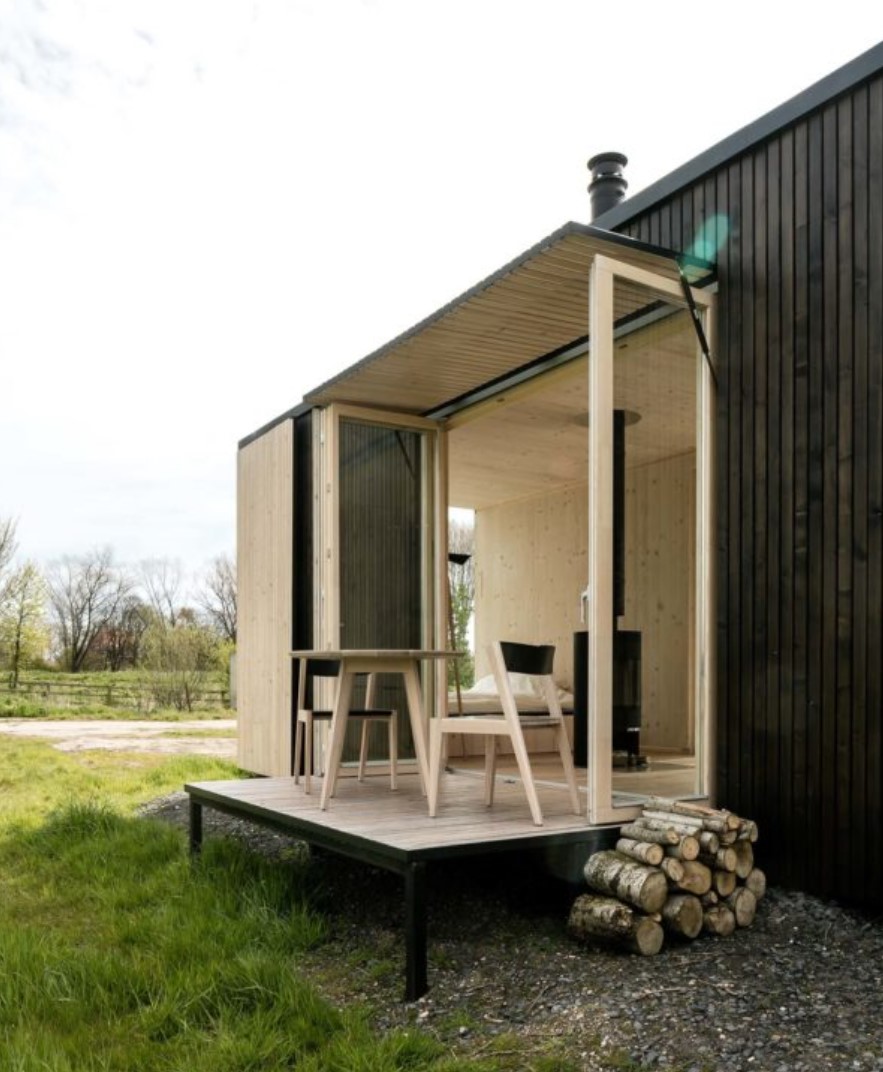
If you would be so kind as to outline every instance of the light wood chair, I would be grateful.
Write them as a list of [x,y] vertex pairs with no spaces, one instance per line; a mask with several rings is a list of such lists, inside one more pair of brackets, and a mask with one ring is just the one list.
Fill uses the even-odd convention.
[[[313,729],[316,722],[331,723],[333,709],[319,709],[307,706],[307,684],[318,678],[338,678],[340,668],[339,661],[334,659],[300,658],[298,662],[299,666],[295,721],[293,769],[295,783],[299,783],[302,756],[303,761],[305,793],[310,793],[313,761]],[[348,720],[358,720],[361,724],[361,731],[358,779],[364,781],[367,765],[369,729],[374,722],[387,725],[390,777],[390,789],[397,789],[397,712],[392,709],[374,707],[376,676],[368,673],[364,708],[351,708],[348,713]]]
[[[554,732],[574,813],[581,814],[579,794],[571,751],[552,673],[555,649],[553,645],[531,645],[509,642],[495,642],[488,648],[502,710],[499,714],[436,718],[430,721],[430,762],[429,815],[436,816],[443,758],[443,737],[447,734],[472,734],[485,736],[485,802],[488,807],[493,803],[496,767],[496,739],[502,735],[510,738],[534,823],[539,826],[544,824],[522,730],[548,728]],[[549,713],[519,713],[509,680],[509,671],[535,677]]]

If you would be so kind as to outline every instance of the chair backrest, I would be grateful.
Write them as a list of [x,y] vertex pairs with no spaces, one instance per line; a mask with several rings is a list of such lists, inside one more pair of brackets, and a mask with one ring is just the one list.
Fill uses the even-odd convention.
[[[314,678],[330,679],[339,677],[340,667],[340,661],[332,658],[303,658],[299,660],[300,668],[298,676],[297,701],[297,709],[302,711],[307,705],[307,684]],[[367,678],[365,698],[365,708],[372,708],[374,704],[376,679],[374,674],[366,674]]]
[[553,671],[555,645],[534,645],[505,641],[501,641],[500,646],[505,666],[509,672],[533,675],[551,675]]
[[504,641],[498,641],[490,645],[491,662],[504,713],[509,721],[518,719],[517,707],[509,679],[508,673],[518,673],[537,677],[540,692],[551,716],[561,719],[561,709],[552,675],[555,650],[555,645],[533,645]]

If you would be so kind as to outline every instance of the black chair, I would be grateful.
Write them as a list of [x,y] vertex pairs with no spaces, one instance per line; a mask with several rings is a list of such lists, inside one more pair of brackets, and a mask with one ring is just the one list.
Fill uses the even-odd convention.
[[[313,728],[315,722],[331,723],[333,709],[317,709],[306,704],[308,682],[313,685],[316,678],[338,678],[340,668],[339,661],[334,659],[300,658],[299,663],[297,700],[294,718],[294,780],[299,783],[302,756],[304,772],[304,788],[306,793],[310,793],[313,762]],[[367,764],[369,727],[374,723],[385,723],[388,730],[390,788],[394,790],[397,786],[397,711],[374,706],[375,674],[367,674],[364,708],[350,708],[347,718],[361,722],[361,736],[358,774],[359,782],[364,780]]]

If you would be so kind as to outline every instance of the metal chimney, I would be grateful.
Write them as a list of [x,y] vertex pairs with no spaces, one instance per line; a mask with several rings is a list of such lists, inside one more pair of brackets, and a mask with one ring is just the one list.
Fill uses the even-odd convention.
[[592,177],[588,189],[590,197],[592,221],[624,200],[628,183],[623,174],[623,169],[628,161],[625,155],[615,152],[608,152],[595,155],[587,163]]

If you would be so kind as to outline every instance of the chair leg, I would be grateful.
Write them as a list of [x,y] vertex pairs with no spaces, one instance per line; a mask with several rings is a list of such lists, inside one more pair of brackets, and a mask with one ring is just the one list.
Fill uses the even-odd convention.
[[300,768],[303,749],[303,724],[298,716],[295,722],[295,738],[294,761],[294,768],[293,772],[295,784],[298,784],[300,779]]
[[511,739],[521,777],[527,797],[532,817],[535,825],[539,826],[543,825],[542,813],[533,779],[529,758],[523,738],[520,733],[513,733]]
[[562,722],[556,727],[556,739],[570,795],[571,802],[574,814],[580,815],[582,811],[572,754],[566,728]]
[[430,817],[436,817],[440,785],[442,749],[442,735],[440,721],[434,718],[430,723],[429,729],[430,733],[429,764],[429,782],[427,789],[429,812]]
[[311,714],[308,714],[304,724],[304,787],[306,795],[311,792],[311,778],[313,763],[314,748],[313,737],[313,720]]
[[494,796],[496,769],[496,760],[497,746],[496,735],[485,735],[485,805],[488,807],[492,806]]
[[358,781],[363,782],[365,777],[368,751],[368,738],[370,723],[370,719],[366,718],[362,720],[360,744],[360,750],[358,772]]
[[394,713],[388,720],[389,763],[390,769],[390,790],[397,790],[397,758],[398,744],[397,721],[397,715]]

